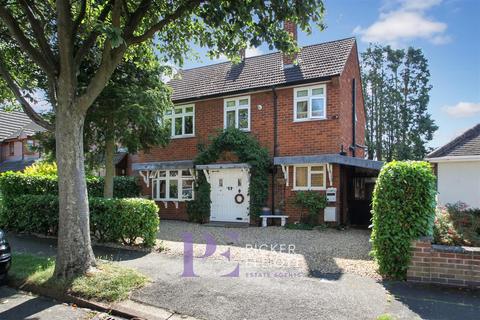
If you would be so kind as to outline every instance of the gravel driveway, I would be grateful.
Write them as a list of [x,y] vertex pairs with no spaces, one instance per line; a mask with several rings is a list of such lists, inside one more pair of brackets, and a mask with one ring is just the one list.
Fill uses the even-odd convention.
[[258,227],[236,228],[210,227],[198,224],[178,221],[161,221],[158,236],[158,246],[162,248],[165,254],[174,255],[183,255],[184,249],[182,234],[187,232],[193,235],[195,256],[202,256],[205,252],[205,233],[209,233],[216,239],[217,249],[212,257],[219,259],[226,259],[220,254],[229,249],[233,260],[258,265],[290,268],[303,273],[324,274],[350,273],[375,278],[380,278],[376,271],[376,265],[369,255],[371,248],[369,241],[370,231],[366,230],[352,229],[341,231],[335,229],[313,230],[290,230],[279,227],[273,227],[262,228]]

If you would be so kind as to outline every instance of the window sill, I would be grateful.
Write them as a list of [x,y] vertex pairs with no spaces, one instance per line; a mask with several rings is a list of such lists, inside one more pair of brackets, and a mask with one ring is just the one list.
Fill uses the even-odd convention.
[[293,122],[295,123],[308,122],[312,121],[316,121],[329,120],[325,117],[323,118],[315,118],[299,119],[294,119]]
[[189,138],[193,138],[196,136],[193,134],[191,135],[183,135],[175,136],[171,136],[170,139],[182,139]]
[[292,190],[295,191],[326,191],[326,187],[315,187],[305,188],[293,187]]

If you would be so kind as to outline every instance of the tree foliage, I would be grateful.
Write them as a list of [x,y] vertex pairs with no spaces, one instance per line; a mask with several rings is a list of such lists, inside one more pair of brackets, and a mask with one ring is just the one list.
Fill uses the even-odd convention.
[[[284,28],[282,23],[287,20],[297,23],[302,30],[310,31],[311,22],[322,28],[324,7],[321,0],[290,1],[286,0],[257,1],[197,0],[109,0],[105,1],[85,0],[78,1],[60,0],[35,1],[21,0],[12,2],[0,0],[0,34],[3,39],[0,54],[0,75],[2,79],[0,86],[8,87],[27,115],[38,124],[55,132],[59,183],[59,237],[55,273],[57,277],[65,278],[84,273],[96,263],[90,241],[88,198],[85,180],[83,137],[83,126],[87,112],[107,84],[116,68],[123,60],[135,57],[156,54],[162,61],[182,64],[192,43],[207,48],[209,55],[218,57],[222,54],[237,61],[239,51],[249,45],[257,46],[262,42],[291,54],[299,50],[292,37]],[[55,113],[55,123],[50,122],[35,111],[24,93],[37,88],[43,89]],[[95,67],[86,76],[82,67],[86,60],[95,61]],[[28,68],[32,68],[31,72],[23,74]]]
[[374,44],[361,54],[362,58],[362,76],[366,110],[367,114],[366,133],[366,144],[368,148],[368,158],[373,159],[390,161],[394,159],[400,160],[413,159],[422,160],[428,151],[426,145],[433,137],[433,133],[438,129],[427,110],[429,100],[430,82],[430,73],[427,60],[423,54],[422,50],[410,47],[406,49],[393,49],[389,46],[383,47]]
[[395,278],[404,278],[411,258],[411,243],[419,237],[432,235],[436,201],[435,177],[429,163],[418,161],[409,161],[405,162],[393,161],[383,166],[374,189],[372,204],[372,215],[373,229],[371,237],[372,243],[372,253],[378,263],[380,275]]

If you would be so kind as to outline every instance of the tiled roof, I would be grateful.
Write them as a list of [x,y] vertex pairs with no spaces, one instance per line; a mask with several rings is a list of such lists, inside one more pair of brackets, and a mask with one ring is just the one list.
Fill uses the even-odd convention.
[[6,161],[0,163],[0,173],[2,173],[8,171],[22,171],[27,167],[31,165],[36,161],[39,159],[29,159],[27,160]]
[[185,70],[179,71],[179,76],[170,81],[173,91],[172,101],[178,102],[192,101],[196,99],[217,96],[226,94],[246,92],[255,89],[286,85],[325,79],[342,73],[349,55],[355,43],[355,37],[302,47],[298,56],[299,64],[284,68],[282,60],[282,53],[279,52],[246,58],[244,62],[234,65],[230,62],[222,63]]
[[16,138],[22,134],[26,134],[28,136],[32,135],[37,132],[46,130],[34,123],[25,113],[16,111],[10,112],[0,111],[0,142],[6,139]]
[[427,158],[447,157],[458,156],[480,156],[480,123],[468,130],[458,137],[427,155]]

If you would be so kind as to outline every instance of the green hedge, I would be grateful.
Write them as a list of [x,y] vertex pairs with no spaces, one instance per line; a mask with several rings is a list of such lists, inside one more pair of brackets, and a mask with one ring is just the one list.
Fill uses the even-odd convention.
[[[158,208],[154,202],[150,200],[137,198],[112,199],[96,198],[89,198],[90,212],[90,224],[92,236],[100,242],[120,242],[128,245],[135,244],[138,239],[143,239],[142,244],[147,247],[155,246],[156,235],[159,225]],[[1,224],[5,228],[19,232],[31,232],[56,235],[58,228],[58,197],[53,195],[23,195],[11,199],[2,209],[0,213]]]
[[407,269],[411,258],[411,241],[422,236],[431,235],[435,211],[435,178],[428,162],[414,161],[399,162],[395,161],[384,165],[380,173],[374,190],[372,208],[373,231],[371,236],[373,249],[372,253],[379,265],[379,271],[382,275],[393,278],[405,278]]
[[[56,176],[31,175],[18,172],[7,172],[0,175],[0,191],[5,198],[14,198],[25,194],[36,195],[43,195],[47,194],[54,195],[58,195],[58,185]],[[140,196],[140,187],[135,178],[133,177],[114,177],[114,197],[119,198],[128,198]],[[104,181],[103,177],[87,177],[87,186],[90,197],[101,197],[103,194],[103,189]]]

